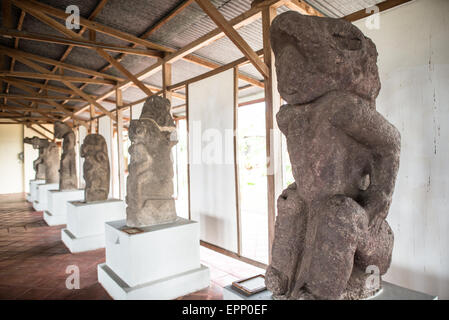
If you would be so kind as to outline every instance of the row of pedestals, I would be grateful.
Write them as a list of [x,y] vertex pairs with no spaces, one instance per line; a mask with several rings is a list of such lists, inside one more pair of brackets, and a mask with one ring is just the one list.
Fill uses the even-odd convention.
[[30,192],[27,199],[37,211],[44,211],[43,218],[49,226],[66,224],[66,228],[61,230],[61,240],[72,253],[84,252],[106,247],[106,262],[98,266],[98,281],[114,299],[173,299],[208,287],[210,278],[208,268],[200,264],[199,247],[199,222],[178,218],[175,222],[171,223],[129,230],[126,226],[126,207],[124,201],[116,199],[88,203],[84,203],[84,189],[58,191],[58,184],[47,184],[42,180],[31,180],[30,185]]

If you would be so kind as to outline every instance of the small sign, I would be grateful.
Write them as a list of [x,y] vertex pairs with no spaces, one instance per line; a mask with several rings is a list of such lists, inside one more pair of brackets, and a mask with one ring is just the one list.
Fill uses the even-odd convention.
[[120,230],[126,233],[131,235],[136,234],[143,233],[144,231],[142,229],[134,227],[126,227],[126,226],[120,229]]
[[263,291],[266,290],[265,279],[264,275],[260,274],[249,278],[233,282],[232,284],[232,288],[237,291],[247,296],[250,296]]

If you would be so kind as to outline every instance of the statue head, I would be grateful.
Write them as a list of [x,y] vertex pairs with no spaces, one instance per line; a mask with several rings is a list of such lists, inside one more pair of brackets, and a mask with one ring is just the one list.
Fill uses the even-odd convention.
[[54,124],[54,132],[55,138],[56,138],[60,139],[64,137],[64,135],[73,130],[65,123],[60,121],[56,121]]
[[331,91],[339,90],[352,92],[369,100],[374,100],[378,95],[380,88],[380,83],[377,66],[377,51],[373,42],[368,38],[356,27],[349,22],[341,19],[324,18],[313,16],[306,16],[294,11],[288,11],[278,16],[274,19],[270,29],[271,35],[271,43],[276,59],[276,69],[278,81],[278,89],[283,99],[292,104],[303,104],[308,103]]
[[99,134],[90,134],[85,137],[82,145],[80,153],[81,157],[85,157],[85,161],[94,160],[98,162],[107,162],[109,165],[107,145],[105,140],[103,136]]
[[146,101],[143,107],[141,115],[139,119],[150,119],[154,121],[158,125],[162,131],[173,130],[172,128],[175,128],[175,124],[173,119],[171,115],[171,110],[170,101],[162,97],[155,95],[151,95]]
[[49,141],[46,139],[39,138],[36,136],[29,138],[28,137],[24,138],[24,143],[30,144],[32,145],[34,149],[38,149],[47,147],[49,145]]

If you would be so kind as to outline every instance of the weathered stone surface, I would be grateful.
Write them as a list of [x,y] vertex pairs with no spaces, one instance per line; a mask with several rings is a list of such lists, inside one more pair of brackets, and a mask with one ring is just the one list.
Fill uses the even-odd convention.
[[41,179],[46,180],[46,183],[54,183],[58,182],[59,176],[59,149],[57,145],[53,142],[51,142],[46,139],[42,139],[35,136],[32,138],[24,138],[24,143],[32,144],[34,149],[39,149],[39,155],[37,159],[33,161],[33,167],[36,173],[35,180]]
[[132,144],[129,150],[130,155],[129,174],[127,180],[127,194],[126,198],[127,208],[127,225],[133,227],[139,227],[172,222],[177,218],[173,193],[173,164],[171,156],[171,148],[177,143],[176,132],[176,127],[170,112],[170,104],[168,100],[157,96],[151,96],[145,103],[139,120],[132,120],[129,129],[129,136]]
[[385,219],[389,210],[399,165],[400,147],[400,135],[396,128],[376,111],[375,100],[380,89],[375,45],[350,23],[342,20],[306,16],[290,11],[276,17],[271,27],[271,43],[275,54],[279,93],[289,104],[282,106],[277,115],[278,126],[286,137],[295,183],[287,188],[279,198],[271,265],[267,268],[266,281],[267,287],[277,299],[358,299],[370,296],[380,289],[366,286],[369,275],[366,267],[373,266],[382,276],[390,266],[393,243],[393,234]]
[[84,157],[83,176],[86,184],[85,189],[85,202],[103,201],[108,199],[110,183],[110,169],[107,146],[104,137],[99,134],[88,134],[84,140],[81,149],[81,157]]
[[43,157],[44,149],[48,144],[48,140],[46,139],[42,139],[35,136],[32,138],[27,138],[29,137],[24,138],[24,143],[30,144],[32,145],[34,149],[38,149],[38,157],[37,159],[33,161],[33,168],[35,172],[35,179],[38,180],[44,180],[45,178],[45,166]]
[[77,188],[76,158],[75,147],[76,140],[75,139],[75,135],[71,128],[66,124],[62,122],[58,121],[54,123],[55,137],[59,139],[63,139],[62,152],[60,163],[59,176],[59,190],[72,190]]

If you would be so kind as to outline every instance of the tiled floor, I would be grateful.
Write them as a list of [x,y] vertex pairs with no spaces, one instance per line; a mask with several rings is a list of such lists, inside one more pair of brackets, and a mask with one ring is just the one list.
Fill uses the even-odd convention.
[[[60,240],[60,231],[62,226],[48,227],[42,218],[42,212],[35,212],[30,204],[26,202],[22,193],[12,195],[0,195],[0,299],[111,299],[97,280],[97,265],[105,261],[105,250],[101,249],[84,253],[71,254]],[[209,266],[211,275],[211,284],[209,288],[183,297],[180,299],[222,299],[222,288],[237,279],[241,279],[264,272],[262,270],[239,261],[220,254],[201,246],[201,262],[205,265]],[[80,290],[69,290],[66,286],[66,280],[71,274],[65,272],[69,266],[78,266],[80,273]]]

